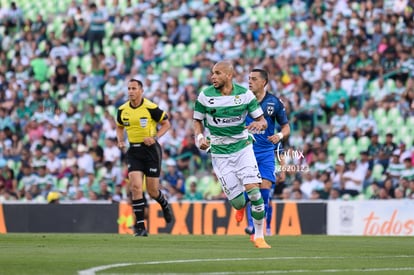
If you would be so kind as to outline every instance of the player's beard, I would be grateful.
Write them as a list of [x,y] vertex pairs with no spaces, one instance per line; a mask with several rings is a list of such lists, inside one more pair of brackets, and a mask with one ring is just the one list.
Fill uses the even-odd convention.
[[217,81],[214,83],[213,82],[213,86],[218,90],[220,90],[224,87],[224,83]]

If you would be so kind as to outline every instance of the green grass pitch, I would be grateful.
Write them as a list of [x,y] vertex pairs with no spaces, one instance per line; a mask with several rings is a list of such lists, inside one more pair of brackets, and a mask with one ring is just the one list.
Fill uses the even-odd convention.
[[237,274],[382,274],[414,274],[414,237],[345,237],[323,236],[296,236],[292,237],[278,236],[267,237],[268,244],[272,245],[272,249],[256,249],[246,236],[194,236],[152,235],[147,238],[136,238],[130,235],[104,234],[0,234],[0,275],[49,274],[91,275],[96,274],[208,274],[214,275]]

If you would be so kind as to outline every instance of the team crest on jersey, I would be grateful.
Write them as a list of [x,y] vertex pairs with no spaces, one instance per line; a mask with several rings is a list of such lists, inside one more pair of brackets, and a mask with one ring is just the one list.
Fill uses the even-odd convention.
[[145,128],[146,127],[148,122],[148,118],[140,118],[140,124],[142,128]]
[[240,105],[242,102],[242,100],[238,94],[236,97],[235,95],[234,102],[236,105]]
[[274,113],[275,107],[274,109],[274,104],[268,104],[266,110],[268,115],[270,116]]

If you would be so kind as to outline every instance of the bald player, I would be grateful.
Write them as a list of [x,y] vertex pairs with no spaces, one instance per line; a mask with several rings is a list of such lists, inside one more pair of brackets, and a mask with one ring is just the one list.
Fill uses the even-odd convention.
[[[251,214],[255,228],[254,243],[257,248],[271,248],[264,239],[263,230],[265,215],[264,202],[259,189],[261,178],[252,145],[253,141],[251,133],[263,132],[267,127],[267,123],[263,116],[263,112],[254,94],[248,89],[233,82],[234,69],[231,63],[227,61],[222,61],[215,64],[212,69],[211,76],[212,85],[201,91],[196,101],[193,119],[196,144],[202,150],[210,149],[212,160],[212,166],[222,185],[223,190],[234,209],[243,209],[246,204],[246,199],[243,193],[245,189],[251,204]],[[254,120],[246,127],[246,118],[248,114]],[[204,128],[208,129],[209,135],[208,140],[204,135]]]

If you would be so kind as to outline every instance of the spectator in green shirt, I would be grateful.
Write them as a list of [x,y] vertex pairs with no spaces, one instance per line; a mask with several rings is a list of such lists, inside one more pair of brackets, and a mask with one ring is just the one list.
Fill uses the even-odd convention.
[[88,110],[85,114],[82,120],[82,125],[84,125],[87,123],[89,123],[95,129],[100,129],[102,125],[101,117],[95,112],[95,106],[91,104],[86,108],[89,108],[86,110]]
[[195,181],[193,181],[190,183],[190,187],[188,191],[187,190],[184,196],[184,200],[189,200],[193,201],[198,200],[202,200],[203,198],[203,197],[202,193],[197,190],[197,185]]
[[325,102],[322,102],[321,106],[324,109],[328,116],[335,110],[340,103],[344,104],[346,110],[350,109],[349,108],[349,98],[346,92],[341,86],[341,77],[336,75],[334,83],[334,87],[325,94]]

